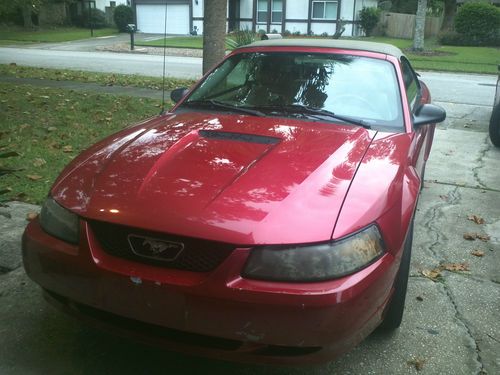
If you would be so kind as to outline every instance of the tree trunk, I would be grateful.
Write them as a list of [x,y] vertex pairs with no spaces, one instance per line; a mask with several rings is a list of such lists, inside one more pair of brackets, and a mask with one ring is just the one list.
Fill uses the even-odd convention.
[[226,19],[227,9],[227,0],[205,0],[204,10],[203,37],[203,72],[204,74],[225,56]]
[[453,28],[453,23],[456,12],[457,4],[456,5],[456,0],[444,0],[444,3],[443,22],[441,26],[441,31],[448,30],[452,30]]
[[32,15],[32,7],[30,2],[24,2],[22,5],[22,10],[23,22],[24,28],[28,29],[32,29],[33,28]]
[[414,38],[413,45],[413,50],[417,51],[421,51],[424,49],[425,27],[425,22],[427,6],[427,0],[418,0],[418,4],[415,22]]

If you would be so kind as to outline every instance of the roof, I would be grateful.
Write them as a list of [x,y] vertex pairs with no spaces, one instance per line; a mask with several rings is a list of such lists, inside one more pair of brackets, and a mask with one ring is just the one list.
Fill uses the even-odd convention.
[[343,40],[335,39],[316,39],[312,38],[306,39],[291,38],[287,39],[271,39],[262,41],[258,41],[239,48],[252,47],[309,47],[330,48],[366,51],[380,53],[397,57],[398,59],[402,56],[404,56],[403,52],[398,48],[392,45],[383,43],[367,42],[363,41],[342,39]]

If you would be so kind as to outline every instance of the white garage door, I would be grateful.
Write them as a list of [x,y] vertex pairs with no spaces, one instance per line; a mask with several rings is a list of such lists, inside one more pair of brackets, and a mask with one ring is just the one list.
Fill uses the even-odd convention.
[[137,18],[137,27],[140,32],[147,33],[163,34],[164,32],[165,6],[167,6],[167,34],[189,34],[189,5],[185,4],[151,5],[153,4],[139,4],[136,6]]

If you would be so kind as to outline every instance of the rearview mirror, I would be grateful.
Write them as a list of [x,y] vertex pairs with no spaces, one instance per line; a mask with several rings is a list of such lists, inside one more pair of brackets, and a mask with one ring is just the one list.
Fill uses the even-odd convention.
[[446,117],[446,111],[442,108],[436,105],[430,104],[424,104],[418,109],[413,118],[413,123],[414,127],[418,127],[423,125],[432,124],[438,123],[444,121]]
[[171,100],[175,103],[179,102],[189,91],[189,89],[184,87],[180,88],[178,88],[171,91],[170,96]]

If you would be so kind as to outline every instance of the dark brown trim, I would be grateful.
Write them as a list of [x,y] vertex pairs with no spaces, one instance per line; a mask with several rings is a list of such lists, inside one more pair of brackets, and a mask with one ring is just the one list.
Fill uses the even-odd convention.
[[307,34],[309,35],[311,32],[311,27],[312,9],[312,1],[314,0],[309,0],[308,14],[307,25]]
[[192,1],[189,1],[189,33],[190,35],[193,30],[193,8]]
[[283,33],[285,31],[285,27],[286,11],[287,2],[286,0],[282,0],[282,25],[281,32]]
[[335,29],[334,33],[338,32],[337,31],[337,26],[340,19],[340,17],[342,6],[342,0],[337,0],[338,2],[337,12],[337,16],[335,25]]
[[253,3],[253,12],[252,27],[252,31],[254,32],[258,31],[256,30],[257,20],[257,0],[254,0]]
[[272,0],[267,0],[267,20],[266,29],[267,33],[269,33],[271,32],[271,28],[272,10]]

